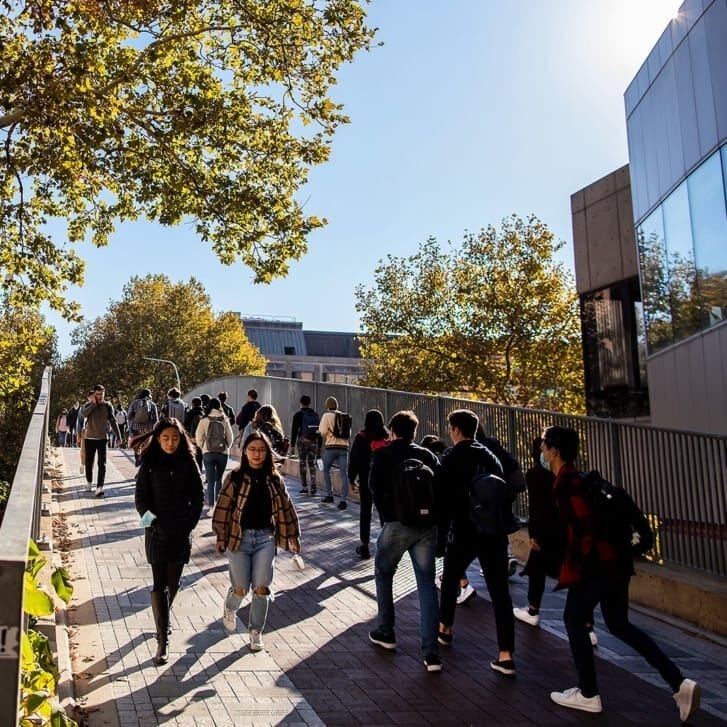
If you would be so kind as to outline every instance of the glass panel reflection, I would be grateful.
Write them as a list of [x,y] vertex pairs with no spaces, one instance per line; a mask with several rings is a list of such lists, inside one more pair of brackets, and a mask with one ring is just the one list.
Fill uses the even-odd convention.
[[640,268],[642,295],[649,348],[652,352],[673,342],[673,334],[667,258],[662,212],[663,208],[659,207],[637,227],[637,243],[640,262]]
[[718,324],[727,316],[727,211],[725,207],[725,195],[722,173],[721,154],[715,153],[688,177],[687,182],[697,273],[697,283],[701,293],[702,326],[706,327]]

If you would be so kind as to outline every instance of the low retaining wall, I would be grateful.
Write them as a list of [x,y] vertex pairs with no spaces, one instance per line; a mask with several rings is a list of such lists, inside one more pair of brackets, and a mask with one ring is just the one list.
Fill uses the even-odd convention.
[[[701,572],[680,567],[675,565],[665,566],[647,561],[640,561],[634,566],[638,576],[631,580],[630,595],[631,601],[660,613],[686,621],[714,634],[727,637],[727,581]],[[529,548],[527,530],[522,529],[510,537],[513,554],[522,562],[527,559]],[[299,464],[297,459],[287,459],[280,467],[286,476],[299,478]],[[341,494],[341,482],[339,470],[333,469],[331,476],[334,493]],[[317,487],[319,495],[323,494],[323,473],[317,473]],[[349,499],[358,502],[358,495],[350,492]]]

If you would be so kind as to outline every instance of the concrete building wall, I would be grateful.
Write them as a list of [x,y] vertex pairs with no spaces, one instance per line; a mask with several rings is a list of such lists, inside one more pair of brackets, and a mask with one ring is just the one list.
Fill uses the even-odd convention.
[[629,167],[626,165],[572,195],[571,202],[574,253],[577,290],[579,294],[603,288],[628,278],[639,275],[631,205]]

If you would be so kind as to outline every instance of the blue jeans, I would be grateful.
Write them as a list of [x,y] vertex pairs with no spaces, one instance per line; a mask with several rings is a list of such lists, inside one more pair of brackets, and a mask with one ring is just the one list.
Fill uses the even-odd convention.
[[[273,577],[273,566],[276,548],[273,530],[244,530],[239,550],[235,551],[227,551],[228,557],[230,579],[233,589],[252,590],[260,586],[268,588],[268,594],[262,595],[253,592],[249,615],[249,628],[262,632],[265,626],[270,598],[270,588]],[[227,597],[227,607],[235,611],[239,608],[242,598],[231,590]]]
[[341,491],[341,500],[346,502],[349,488],[348,477],[348,450],[344,448],[330,448],[326,447],[323,451],[322,455],[323,467],[323,477],[327,496],[332,496],[333,492],[330,473],[331,467],[337,461],[340,473],[342,490]]
[[419,527],[406,526],[398,522],[386,522],[379,533],[375,561],[375,576],[378,612],[378,631],[390,634],[394,632],[395,622],[395,614],[393,598],[393,579],[399,563],[405,552],[409,553],[413,566],[420,603],[420,625],[422,650],[424,654],[438,654],[438,599],[434,580],[435,576],[435,554],[437,539],[437,526]]
[[213,507],[218,497],[221,490],[223,476],[228,460],[228,455],[223,453],[210,452],[203,454],[203,461],[207,482],[207,497],[209,506]]

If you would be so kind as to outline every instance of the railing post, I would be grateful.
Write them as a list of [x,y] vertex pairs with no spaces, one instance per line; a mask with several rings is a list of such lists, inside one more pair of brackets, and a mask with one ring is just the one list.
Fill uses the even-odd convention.
[[611,422],[609,428],[609,434],[611,449],[612,473],[612,481],[615,485],[623,487],[623,480],[621,454],[621,449],[619,431],[619,425],[615,422]]

